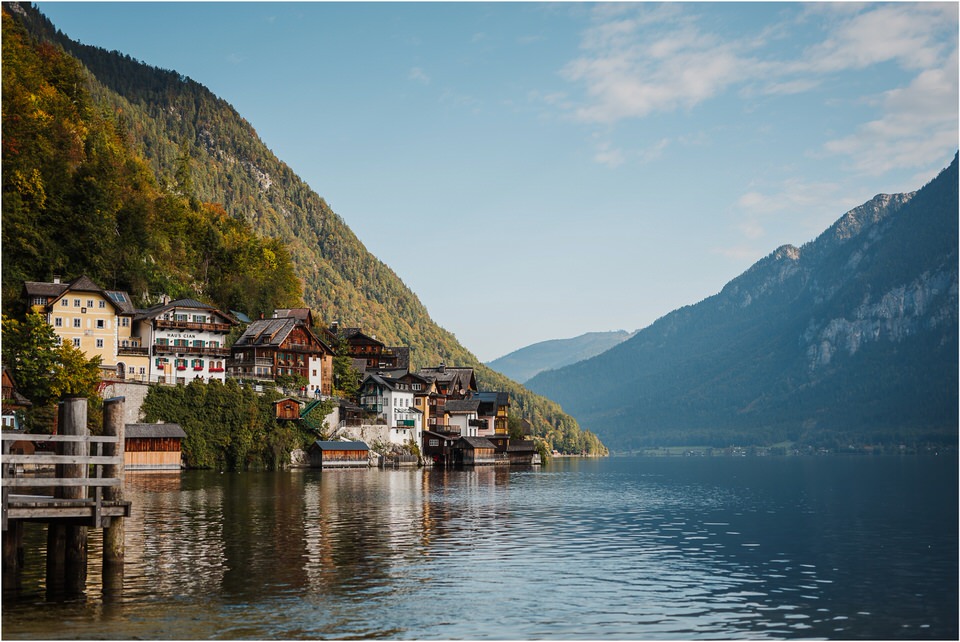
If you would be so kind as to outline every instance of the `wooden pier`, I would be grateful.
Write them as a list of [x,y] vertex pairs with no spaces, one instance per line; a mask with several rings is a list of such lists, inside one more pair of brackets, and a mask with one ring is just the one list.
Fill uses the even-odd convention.
[[3,587],[5,592],[19,587],[23,558],[23,529],[25,523],[38,522],[47,524],[46,580],[48,594],[77,595],[85,590],[87,570],[87,529],[103,528],[103,576],[105,590],[121,583],[124,554],[123,518],[130,516],[130,502],[123,499],[124,464],[123,396],[104,400],[103,417],[103,436],[91,436],[87,428],[87,399],[81,398],[69,399],[60,403],[59,425],[61,434],[53,435],[2,432],[2,489]]

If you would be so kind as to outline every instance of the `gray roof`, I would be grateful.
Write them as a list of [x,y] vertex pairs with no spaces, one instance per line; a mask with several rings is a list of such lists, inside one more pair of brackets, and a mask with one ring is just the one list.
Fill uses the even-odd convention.
[[322,450],[331,451],[355,451],[359,450],[368,451],[369,447],[365,442],[359,441],[329,441],[317,440],[313,444]]
[[179,424],[172,423],[152,424],[137,423],[137,424],[125,424],[125,438],[173,438],[186,439],[186,433]]
[[485,438],[479,437],[470,437],[464,436],[459,439],[458,442],[464,442],[474,449],[479,448],[494,449],[497,447],[492,442]]
[[454,412],[459,413],[464,413],[477,412],[480,404],[480,401],[476,399],[467,399],[463,400],[447,400],[444,406],[444,411],[450,413]]
[[228,313],[222,311],[209,304],[198,301],[194,299],[185,298],[169,302],[155,305],[145,310],[138,311],[137,319],[152,319],[157,317],[165,312],[178,308],[200,309],[214,312],[231,324],[237,324],[236,320]]
[[263,319],[251,322],[242,335],[234,342],[234,347],[257,346],[280,346],[297,324],[297,319],[290,317]]

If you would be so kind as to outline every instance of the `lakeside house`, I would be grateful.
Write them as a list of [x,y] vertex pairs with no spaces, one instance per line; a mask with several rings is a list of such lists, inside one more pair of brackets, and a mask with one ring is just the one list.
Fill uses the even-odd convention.
[[274,318],[252,321],[231,348],[232,362],[230,369],[230,377],[251,380],[271,380],[283,376],[300,376],[308,382],[305,390],[301,391],[304,396],[331,395],[332,389],[334,351],[314,334],[303,318],[294,315],[281,317],[277,311]]

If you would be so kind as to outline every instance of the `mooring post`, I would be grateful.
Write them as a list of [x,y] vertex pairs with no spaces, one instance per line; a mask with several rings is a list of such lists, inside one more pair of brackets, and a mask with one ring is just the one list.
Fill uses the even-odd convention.
[[[73,595],[85,591],[87,568],[87,527],[68,523],[65,534],[65,552],[64,556],[65,590]],[[88,436],[87,419],[87,398],[70,398],[63,401],[61,406],[62,410],[61,434],[67,435]],[[63,464],[63,478],[87,478],[88,464]],[[63,454],[67,455],[88,456],[88,442],[64,442]],[[83,499],[87,497],[87,486],[67,486],[62,489],[64,499]]]
[[[109,464],[104,466],[104,477],[120,479],[120,486],[109,486],[104,489],[104,498],[109,501],[122,501],[124,497],[123,486],[125,475],[125,468],[123,463],[125,434],[124,413],[125,397],[114,397],[104,401],[103,414],[103,435],[117,437],[117,444],[105,444],[105,455],[121,458],[121,464]],[[103,558],[102,573],[104,594],[113,596],[122,591],[125,554],[124,549],[124,538],[125,534],[123,517],[113,517],[103,529]]]

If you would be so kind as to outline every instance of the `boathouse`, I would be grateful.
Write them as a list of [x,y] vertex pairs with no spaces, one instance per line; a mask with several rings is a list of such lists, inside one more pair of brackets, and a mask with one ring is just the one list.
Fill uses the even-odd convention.
[[454,460],[456,464],[471,465],[484,465],[497,463],[496,448],[494,444],[488,439],[479,437],[461,437],[454,445]]
[[324,468],[365,467],[369,466],[369,448],[366,443],[359,441],[329,441],[317,440],[310,447],[308,451],[311,468]]
[[157,470],[168,471],[181,469],[181,443],[186,437],[186,433],[179,424],[166,423],[162,424],[126,424],[125,432],[124,464],[127,471]]

